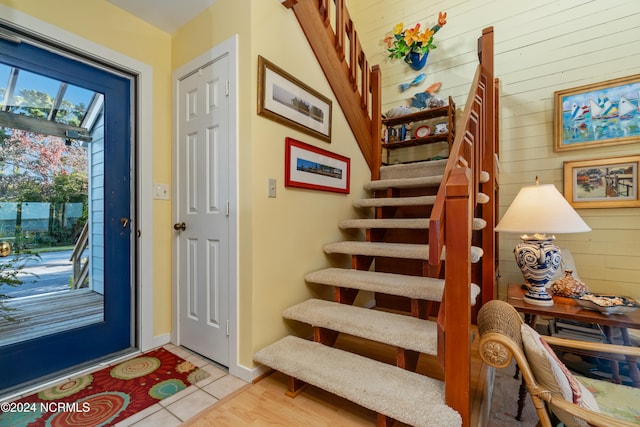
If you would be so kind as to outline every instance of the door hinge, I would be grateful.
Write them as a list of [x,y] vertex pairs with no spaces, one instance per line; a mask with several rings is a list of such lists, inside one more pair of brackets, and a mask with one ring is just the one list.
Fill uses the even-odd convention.
[[230,92],[230,84],[229,80],[226,80],[225,85],[225,92],[226,96],[229,96]]
[[228,199],[226,202],[226,216],[229,217],[230,213],[230,203]]
[[230,335],[229,330],[229,320],[227,320],[226,323],[226,336],[228,337]]

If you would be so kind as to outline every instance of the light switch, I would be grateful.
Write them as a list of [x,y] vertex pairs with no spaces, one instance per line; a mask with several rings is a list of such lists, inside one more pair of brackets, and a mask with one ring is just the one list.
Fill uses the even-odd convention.
[[276,198],[277,192],[277,180],[273,178],[269,178],[268,181],[268,197],[271,198]]
[[169,189],[168,184],[156,183],[154,185],[154,199],[164,200],[168,200],[169,198]]

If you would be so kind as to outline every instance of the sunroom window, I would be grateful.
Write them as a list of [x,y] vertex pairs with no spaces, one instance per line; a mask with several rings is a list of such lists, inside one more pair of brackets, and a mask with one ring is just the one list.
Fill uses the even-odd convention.
[[0,63],[0,126],[14,128],[36,133],[86,141],[91,141],[89,134],[96,117],[93,111],[99,111],[102,105],[103,99],[102,95],[89,90],[11,66]]

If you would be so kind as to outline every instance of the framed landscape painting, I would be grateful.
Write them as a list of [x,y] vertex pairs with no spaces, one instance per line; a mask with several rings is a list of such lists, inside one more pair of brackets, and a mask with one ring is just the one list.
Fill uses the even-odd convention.
[[349,194],[350,189],[350,159],[345,157],[296,140],[292,138],[286,138],[285,159],[285,187],[297,187]]
[[640,142],[640,74],[555,92],[554,97],[554,151],[565,151],[586,148]]
[[632,156],[564,162],[564,187],[565,197],[574,208],[605,208],[640,207],[640,197],[638,175],[640,156]]
[[258,114],[330,143],[331,135],[332,104],[331,100],[314,90],[296,78],[263,57],[259,55],[258,60]]

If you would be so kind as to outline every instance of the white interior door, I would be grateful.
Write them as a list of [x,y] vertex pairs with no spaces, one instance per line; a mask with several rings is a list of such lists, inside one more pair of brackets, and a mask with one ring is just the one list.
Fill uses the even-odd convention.
[[176,192],[177,216],[175,226],[177,237],[176,265],[177,273],[178,343],[203,355],[225,366],[229,365],[229,323],[230,253],[229,238],[230,234],[229,207],[230,190],[229,121],[229,55],[223,55],[207,65],[179,79],[177,91],[177,135]]

